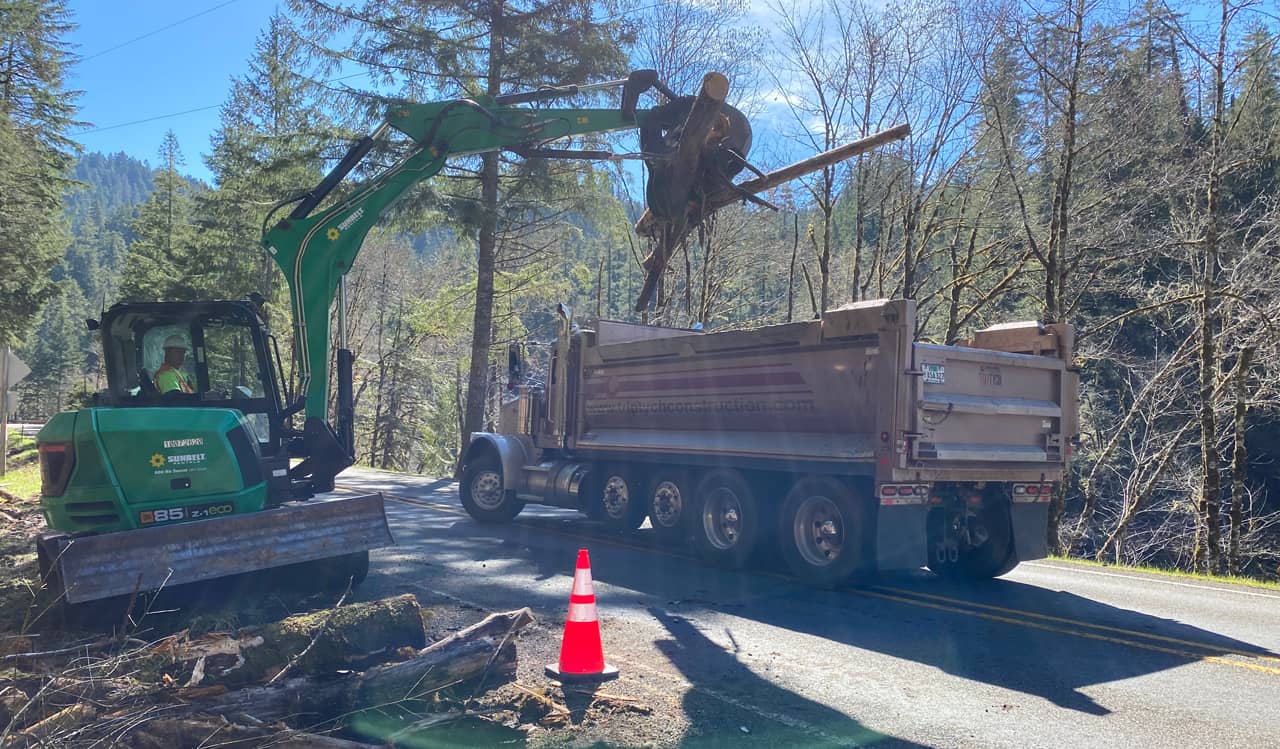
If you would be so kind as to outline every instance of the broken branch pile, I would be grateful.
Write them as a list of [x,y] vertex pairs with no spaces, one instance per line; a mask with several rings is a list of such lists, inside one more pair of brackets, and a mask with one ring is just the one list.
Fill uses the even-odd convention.
[[[116,637],[76,649],[60,648],[56,654],[27,653],[0,669],[0,749],[44,745],[117,745],[133,747],[262,746],[327,749],[349,749],[366,745],[318,733],[345,729],[364,711],[375,710],[382,716],[397,710],[414,717],[403,724],[417,723],[447,689],[464,685],[463,699],[482,688],[513,679],[516,659],[513,635],[534,621],[528,608],[494,615],[427,646],[421,610],[411,594],[317,612],[227,634],[192,635],[188,629],[151,643]],[[418,730],[399,725],[397,743]]]

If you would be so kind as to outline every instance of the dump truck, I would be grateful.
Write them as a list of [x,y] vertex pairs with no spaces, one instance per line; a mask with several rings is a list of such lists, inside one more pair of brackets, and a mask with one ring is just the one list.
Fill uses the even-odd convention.
[[1069,325],[1022,322],[986,328],[958,346],[916,340],[916,303],[901,299],[859,302],[826,312],[817,319],[751,329],[716,332],[573,318],[563,305],[558,309],[559,331],[544,379],[526,376],[522,350],[510,351],[511,395],[501,408],[497,431],[471,434],[461,473],[460,498],[465,510],[479,522],[510,521],[530,502],[578,510],[623,533],[639,528],[647,517],[658,540],[728,566],[743,566],[764,544],[775,543],[794,575],[820,587],[841,584],[877,571],[927,567],[944,576],[983,579],[1005,574],[1021,561],[1045,557],[1048,505],[1066,471],[1077,422],[1077,375],[1071,366],[1073,331]]

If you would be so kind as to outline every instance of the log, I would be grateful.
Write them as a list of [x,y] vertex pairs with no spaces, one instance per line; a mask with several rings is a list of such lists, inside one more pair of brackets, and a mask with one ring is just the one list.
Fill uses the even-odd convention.
[[636,310],[641,311],[646,307],[670,256],[689,234],[714,212],[743,199],[743,194],[755,195],[807,174],[865,153],[887,143],[902,139],[910,134],[910,124],[903,123],[867,137],[824,152],[769,173],[707,195],[702,201],[686,201],[686,213],[683,217],[661,218],[648,207],[634,226],[638,235],[657,240],[657,245],[645,263],[646,280],[637,299]]
[[641,291],[637,311],[646,306],[671,254],[679,243],[669,238],[687,233],[688,205],[694,197],[695,188],[704,170],[706,153],[722,120],[721,109],[728,95],[729,86],[727,78],[719,72],[710,72],[705,75],[701,86],[683,126],[675,152],[668,162],[654,162],[650,164],[650,183],[663,185],[663,190],[658,194],[651,188],[647,190],[648,210],[665,217],[660,223],[662,234],[657,248],[646,260],[646,281]]
[[686,214],[686,205],[692,197],[695,183],[701,172],[700,167],[713,130],[720,120],[720,112],[728,94],[729,86],[727,78],[719,72],[709,72],[704,77],[702,84],[681,130],[680,139],[670,161],[666,165],[656,164],[650,166],[656,170],[666,167],[668,173],[659,181],[666,188],[661,198],[664,204],[657,209],[659,213],[672,219],[679,219]]
[[[300,675],[317,674],[350,668],[369,656],[408,647],[418,649],[426,645],[421,608],[412,593],[400,596],[290,617],[270,625],[242,629],[233,635],[215,633],[193,638],[185,632],[162,641],[152,651],[170,662],[193,662],[189,672],[193,678],[181,680],[189,687],[222,684],[232,688],[269,679],[289,663],[291,673]],[[323,627],[323,635],[315,637]]]
[[23,730],[19,735],[10,737],[9,741],[5,742],[5,747],[24,745],[29,741],[40,743],[59,734],[67,733],[96,719],[98,714],[93,706],[86,704],[76,704],[58,711]]
[[266,723],[297,717],[313,723],[374,706],[423,699],[441,689],[482,678],[491,673],[501,673],[509,679],[514,670],[516,650],[510,636],[534,621],[530,609],[491,615],[482,621],[424,648],[408,661],[373,668],[363,673],[326,678],[300,676],[286,679],[273,685],[245,688],[214,697],[195,706],[199,711],[228,715],[243,713]]
[[[715,211],[742,200],[742,193],[757,194],[773,188],[802,176],[860,155],[885,144],[905,138],[911,131],[909,124],[903,123],[863,138],[816,155],[753,179],[735,185],[735,189],[723,189],[707,196],[704,204],[691,206],[687,222],[690,231],[704,219]],[[663,222],[647,208],[634,227],[638,235],[649,238],[657,238]],[[705,205],[705,212],[693,213],[702,210]]]

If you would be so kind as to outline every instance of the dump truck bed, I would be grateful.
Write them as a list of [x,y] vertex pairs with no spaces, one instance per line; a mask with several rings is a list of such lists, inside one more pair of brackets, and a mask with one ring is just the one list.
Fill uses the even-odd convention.
[[[571,446],[578,451],[692,455],[731,461],[821,465],[826,470],[875,475],[884,481],[1001,480],[1053,481],[1061,477],[1066,457],[1065,446],[1072,427],[1074,383],[1057,334],[1031,322],[1001,327],[1000,335],[980,334],[966,346],[946,346],[914,341],[915,309],[911,300],[865,302],[828,312],[822,319],[750,330],[709,333],[681,329],[632,330],[640,327],[602,321],[582,337],[579,389],[572,413]],[[1035,344],[1036,354],[983,347],[1026,348]]]

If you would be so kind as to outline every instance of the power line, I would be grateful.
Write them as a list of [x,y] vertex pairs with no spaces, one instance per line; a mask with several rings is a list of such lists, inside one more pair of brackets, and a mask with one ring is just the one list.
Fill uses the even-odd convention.
[[142,119],[113,125],[95,128],[73,134],[77,136],[112,130],[155,121],[213,109],[220,107],[222,105],[212,105]]
[[80,59],[80,62],[91,60],[117,50],[175,27],[182,24],[213,12],[234,3],[239,0],[224,0],[226,1],[189,16],[110,47]]
[[[89,129],[73,133],[73,135],[78,136],[113,130],[185,115],[220,108],[222,104],[215,104],[196,108],[149,117],[137,120]],[[368,71],[326,80],[322,82],[327,84],[358,77],[369,75]]]

